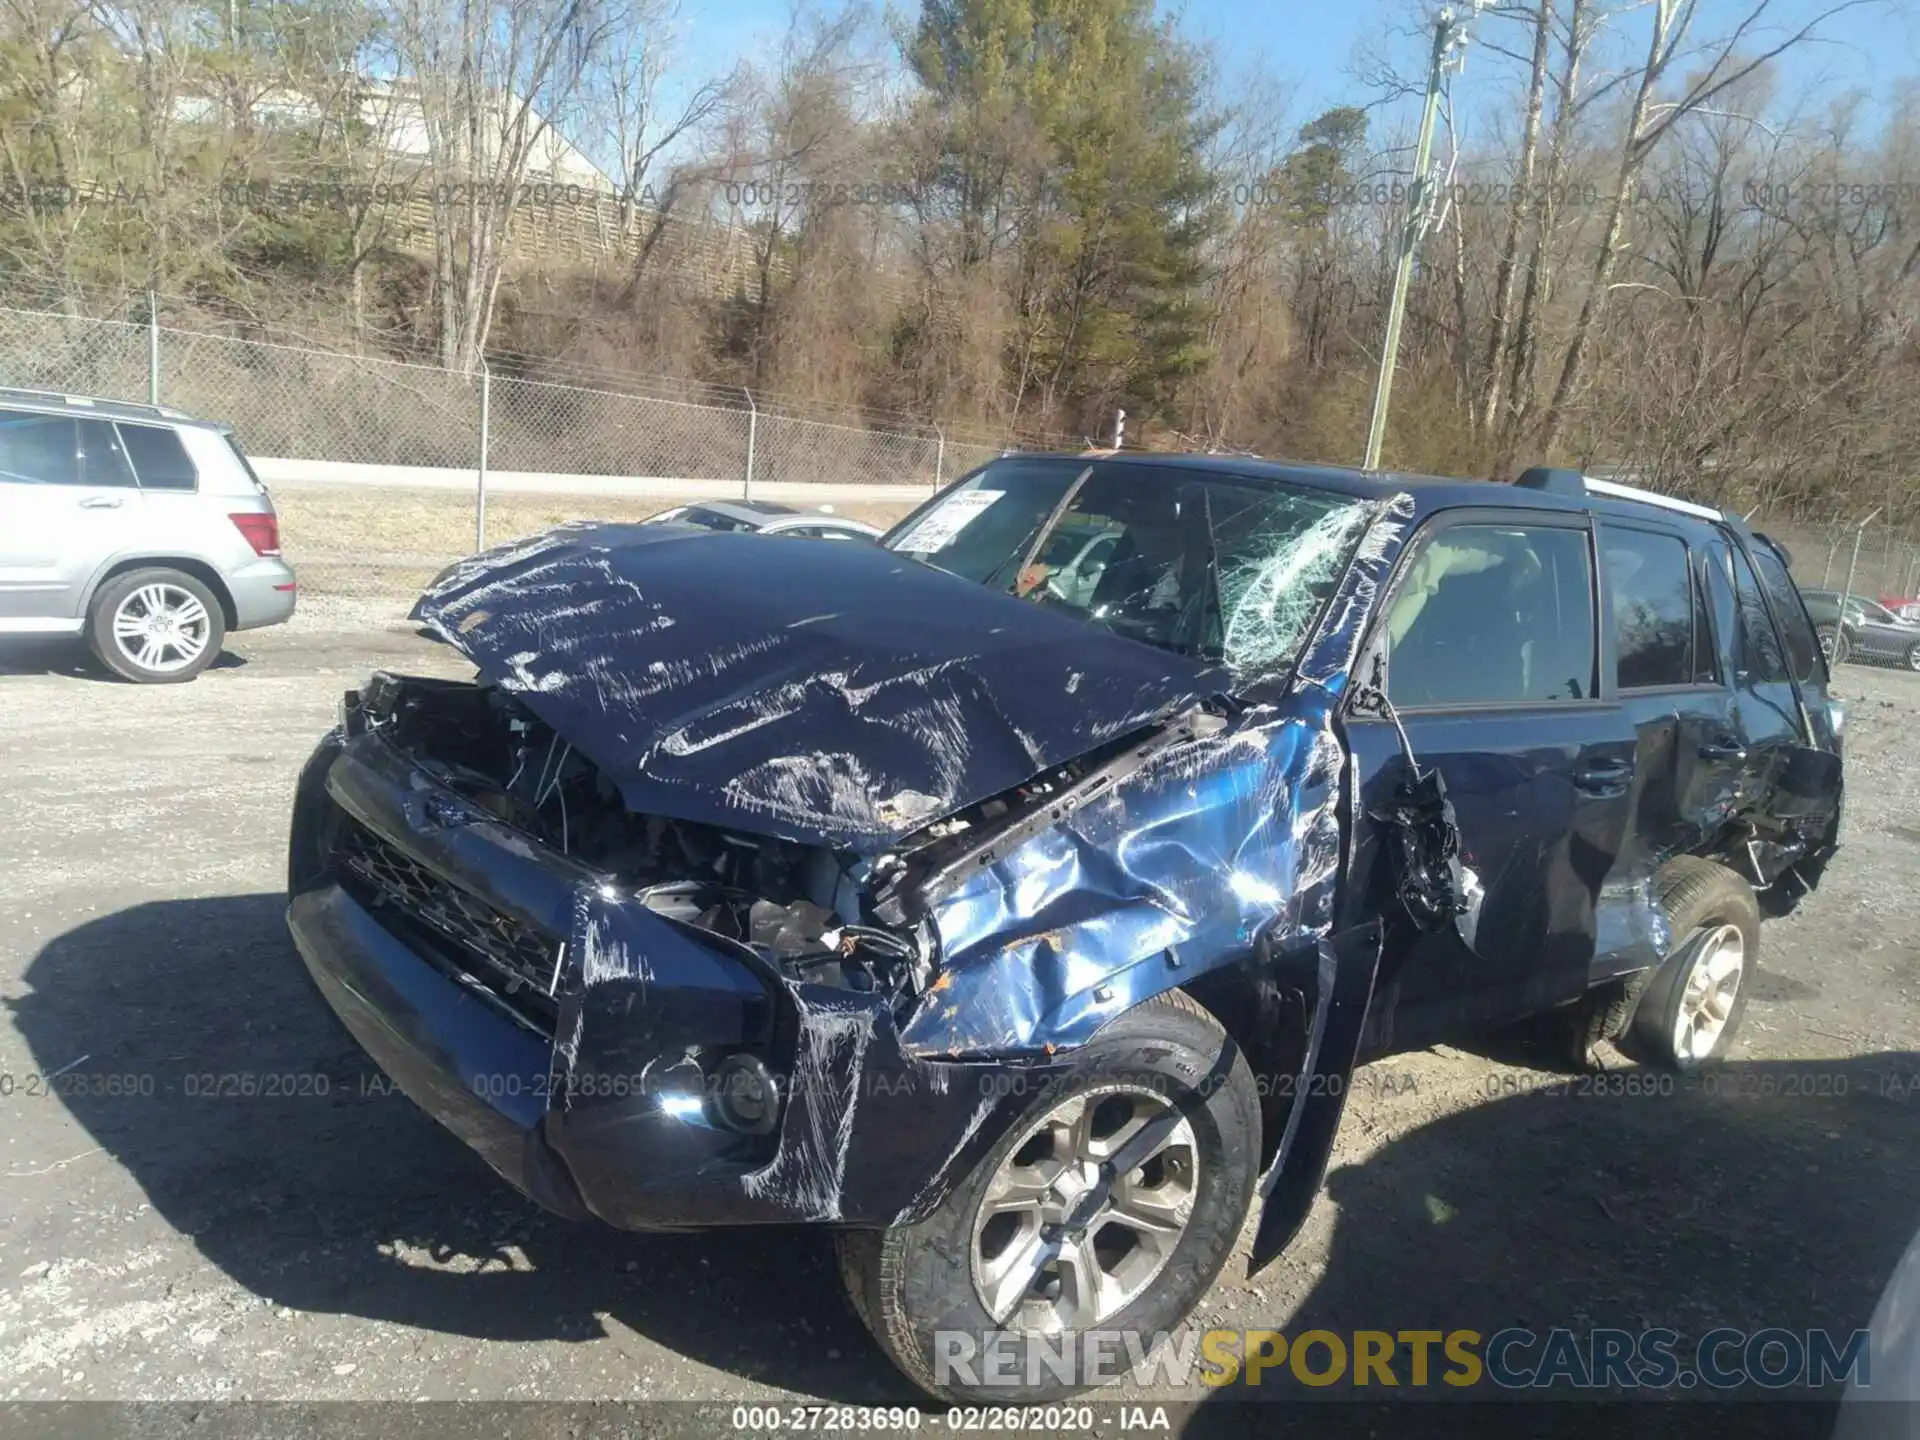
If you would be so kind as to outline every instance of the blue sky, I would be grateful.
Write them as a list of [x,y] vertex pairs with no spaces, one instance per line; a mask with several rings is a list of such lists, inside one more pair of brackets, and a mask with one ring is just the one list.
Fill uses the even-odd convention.
[[[1418,0],[1189,0],[1164,7],[1191,37],[1210,46],[1228,77],[1261,73],[1291,90],[1293,117],[1302,122],[1332,104],[1364,98],[1367,90],[1355,73],[1365,51],[1384,55],[1409,74],[1421,70],[1426,44],[1416,33],[1433,8]],[[1782,84],[1854,87],[1884,95],[1897,79],[1920,76],[1920,0],[1871,0],[1828,20],[1821,29],[1825,42],[1796,52],[1782,73]],[[787,21],[791,0],[683,0],[681,55],[688,73],[713,73],[739,58],[772,58]],[[1473,103],[1476,85],[1483,91],[1508,83],[1502,67],[1470,54],[1467,69],[1455,82],[1456,101],[1464,113]],[[1772,0],[1766,32],[1782,38],[1837,0]],[[1703,40],[1722,33],[1758,0],[1704,0],[1694,34]],[[895,6],[912,14],[915,0],[892,0]]]

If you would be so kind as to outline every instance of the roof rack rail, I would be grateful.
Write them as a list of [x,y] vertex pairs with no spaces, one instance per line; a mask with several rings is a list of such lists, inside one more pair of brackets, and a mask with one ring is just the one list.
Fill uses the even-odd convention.
[[1520,487],[1567,497],[1597,496],[1639,502],[1718,522],[1726,517],[1714,508],[1657,492],[1585,475],[1576,470],[1550,467],[1531,467],[1514,482]]
[[184,413],[162,405],[90,396],[79,393],[0,385],[0,398],[8,398],[41,401],[57,401],[63,404],[89,407],[103,405],[122,410],[140,411],[167,418],[187,418]]

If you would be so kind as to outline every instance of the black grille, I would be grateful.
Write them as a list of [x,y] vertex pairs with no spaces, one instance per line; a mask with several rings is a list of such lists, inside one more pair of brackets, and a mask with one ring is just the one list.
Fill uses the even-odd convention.
[[342,815],[332,856],[344,887],[366,906],[451,943],[458,967],[504,998],[517,1013],[539,1020],[550,1030],[558,1009],[549,993],[561,942],[477,898],[417,862],[358,823]]

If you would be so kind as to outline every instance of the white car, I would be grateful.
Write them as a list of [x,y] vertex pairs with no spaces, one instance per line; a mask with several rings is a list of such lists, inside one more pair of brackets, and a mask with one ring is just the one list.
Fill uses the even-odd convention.
[[227,632],[285,622],[294,611],[297,581],[281,555],[276,511],[227,426],[192,418],[172,409],[66,395],[0,388],[0,635],[84,635],[101,663],[128,681],[155,683],[189,681],[217,658]]

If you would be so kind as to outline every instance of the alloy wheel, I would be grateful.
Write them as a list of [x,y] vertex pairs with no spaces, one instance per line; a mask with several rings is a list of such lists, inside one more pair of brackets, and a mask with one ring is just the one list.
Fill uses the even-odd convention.
[[995,1323],[1022,1332],[1048,1334],[1086,1329],[1110,1319],[1145,1292],[1173,1254],[1190,1220],[1200,1178],[1198,1149],[1191,1125],[1167,1097],[1134,1086],[1109,1086],[1063,1100],[1028,1127],[994,1174],[974,1218],[971,1260],[976,1295]]
[[1674,1025],[1673,1046],[1676,1059],[1684,1066],[1696,1064],[1711,1057],[1724,1032],[1744,976],[1744,937],[1738,925],[1721,925],[1712,930],[1700,945],[1686,978]]
[[191,666],[206,649],[212,629],[211,617],[201,600],[183,587],[157,581],[132,590],[112,612],[112,635],[115,646],[131,664],[158,674],[173,673]]

